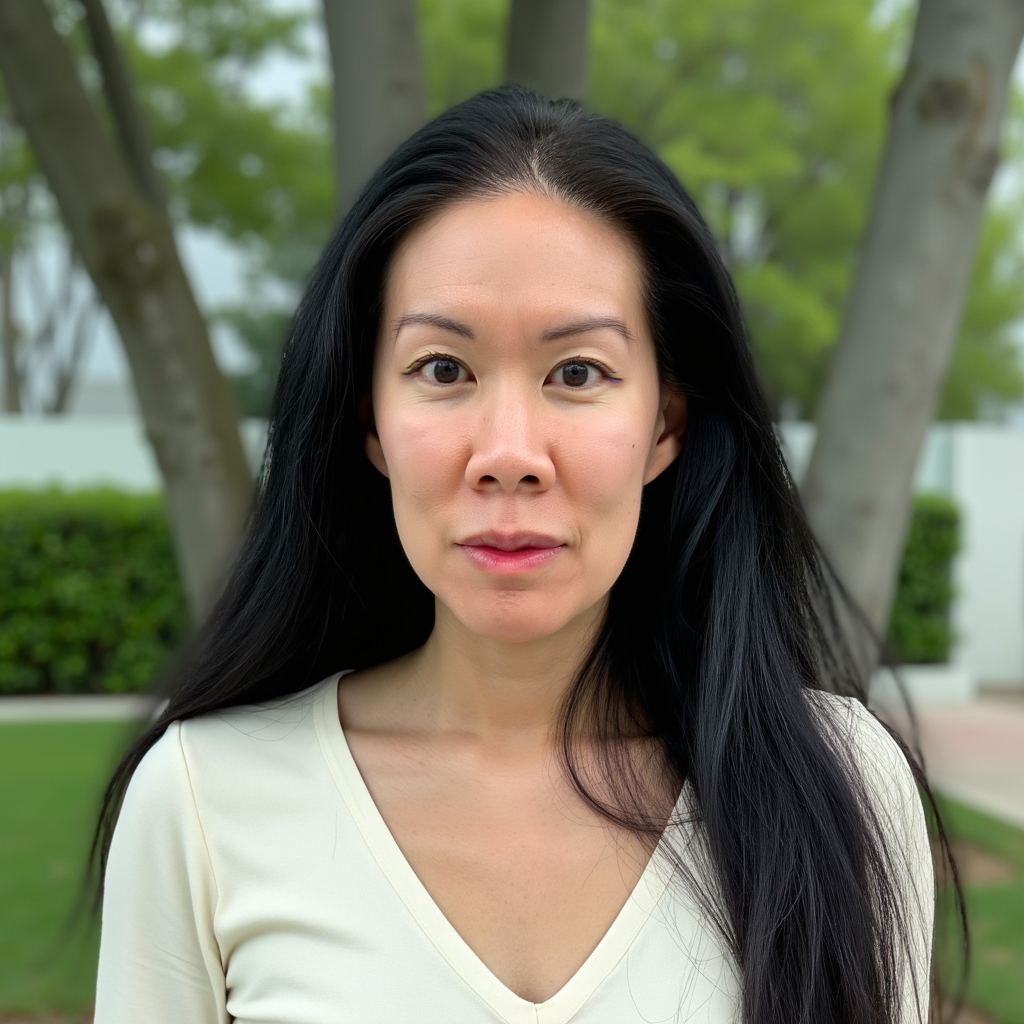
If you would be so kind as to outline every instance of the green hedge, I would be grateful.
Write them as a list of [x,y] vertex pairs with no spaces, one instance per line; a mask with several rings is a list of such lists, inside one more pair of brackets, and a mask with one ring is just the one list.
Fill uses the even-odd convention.
[[187,626],[187,617],[161,498],[106,490],[71,492],[51,491],[0,491],[0,693],[130,692],[146,688]]
[[[68,492],[54,491],[0,492],[0,693],[125,692],[145,689],[185,630],[187,618],[161,499],[108,490]],[[946,660],[950,644],[951,560],[957,549],[958,515],[955,505],[946,498],[922,495],[916,499],[888,636],[895,653],[907,662],[940,662]]]
[[941,663],[948,659],[952,637],[950,607],[954,593],[951,572],[953,559],[959,548],[959,512],[952,500],[938,495],[918,495],[915,501],[890,622],[888,640],[894,654],[906,663]]

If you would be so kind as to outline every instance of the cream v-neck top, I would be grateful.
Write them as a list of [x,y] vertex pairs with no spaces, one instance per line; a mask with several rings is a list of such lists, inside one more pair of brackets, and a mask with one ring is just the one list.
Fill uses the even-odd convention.
[[[735,967],[717,935],[667,867],[664,838],[618,916],[581,968],[555,996],[537,1005],[516,995],[489,971],[442,914],[400,850],[370,796],[347,745],[337,712],[337,675],[301,693],[264,705],[236,708],[174,724],[144,757],[129,786],[114,834],[106,876],[95,1024],[469,1024],[646,1024],[675,1021],[702,1024],[739,1021]],[[923,917],[916,967],[926,985],[933,894],[930,857],[920,801],[904,759],[891,739],[858,704],[831,698],[864,765],[883,817],[897,830],[899,847],[907,853],[908,892]]]

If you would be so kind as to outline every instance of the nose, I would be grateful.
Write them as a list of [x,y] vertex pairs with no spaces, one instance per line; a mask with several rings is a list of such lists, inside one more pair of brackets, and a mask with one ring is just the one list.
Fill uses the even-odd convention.
[[547,490],[553,485],[556,473],[543,428],[543,414],[527,396],[506,392],[500,396],[495,395],[482,411],[476,427],[472,453],[466,468],[466,481],[474,489],[499,491],[509,494]]

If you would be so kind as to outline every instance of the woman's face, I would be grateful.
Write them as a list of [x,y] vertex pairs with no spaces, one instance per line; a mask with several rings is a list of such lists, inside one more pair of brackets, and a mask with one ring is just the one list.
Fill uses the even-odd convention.
[[398,533],[411,566],[434,595],[469,631],[498,640],[521,643],[549,636],[583,614],[599,608],[626,561],[635,536],[643,488],[679,454],[686,400],[661,388],[644,310],[640,256],[629,238],[599,217],[545,196],[515,193],[452,206],[412,232],[397,249],[389,269],[372,385],[373,430],[367,436],[367,452],[376,467],[389,478]]

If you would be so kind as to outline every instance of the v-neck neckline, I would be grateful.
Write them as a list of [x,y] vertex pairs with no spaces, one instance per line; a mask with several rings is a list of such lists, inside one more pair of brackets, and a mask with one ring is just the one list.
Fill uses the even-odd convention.
[[338,712],[337,688],[342,672],[322,682],[316,701],[315,725],[322,752],[336,784],[374,860],[419,927],[445,961],[505,1024],[566,1024],[578,1013],[627,953],[658,904],[672,875],[662,853],[663,835],[629,897],[590,955],[560,990],[542,1003],[534,1003],[513,992],[493,973],[447,919],[406,858],[377,807],[353,757]]

